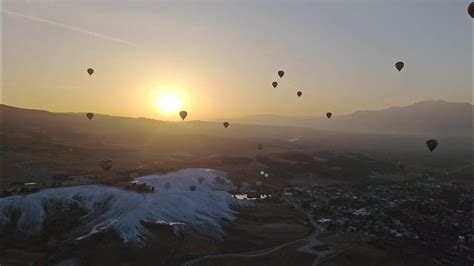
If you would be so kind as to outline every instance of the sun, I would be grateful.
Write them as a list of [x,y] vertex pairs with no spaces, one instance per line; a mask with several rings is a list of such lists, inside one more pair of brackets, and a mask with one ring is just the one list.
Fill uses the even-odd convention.
[[157,107],[163,112],[168,113],[176,112],[181,108],[182,104],[182,103],[181,99],[177,93],[170,92],[166,92],[158,96],[156,103]]

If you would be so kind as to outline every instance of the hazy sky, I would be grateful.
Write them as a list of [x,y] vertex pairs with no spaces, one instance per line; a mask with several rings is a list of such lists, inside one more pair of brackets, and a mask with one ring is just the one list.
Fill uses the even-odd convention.
[[[2,25],[2,95],[4,104],[55,111],[96,112],[117,115],[177,120],[177,113],[163,114],[154,104],[156,97],[165,91],[179,93],[183,99],[183,108],[189,112],[189,119],[208,120],[252,114],[311,115],[321,116],[327,111],[339,114],[365,109],[377,109],[410,104],[420,100],[440,99],[459,102],[472,102],[472,49],[473,21],[465,9],[470,1],[458,0],[396,0],[280,1],[224,1],[68,0],[3,0]],[[394,63],[401,59],[407,64],[401,73],[395,70]],[[276,73],[280,68],[287,72],[281,81]],[[96,70],[92,78],[85,72],[89,66]],[[270,85],[275,80],[281,84],[275,89]],[[297,90],[304,91],[301,99],[296,96]]]

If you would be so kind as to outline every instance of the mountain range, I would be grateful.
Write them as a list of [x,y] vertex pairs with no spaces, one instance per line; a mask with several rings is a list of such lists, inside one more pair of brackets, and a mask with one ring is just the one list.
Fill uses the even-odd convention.
[[472,135],[473,111],[473,105],[469,103],[457,103],[438,100],[430,100],[415,103],[407,106],[399,107],[392,107],[380,110],[371,110],[357,111],[353,113],[339,116],[334,112],[329,120],[325,117],[305,117],[269,115],[255,115],[226,120],[235,123],[281,126],[304,127],[325,130],[364,133],[383,133],[406,134],[424,134],[428,131],[434,135],[463,136]]

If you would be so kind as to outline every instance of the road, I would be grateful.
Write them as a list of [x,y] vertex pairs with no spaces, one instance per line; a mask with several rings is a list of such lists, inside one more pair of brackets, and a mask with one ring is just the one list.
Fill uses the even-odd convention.
[[253,257],[264,256],[272,253],[283,248],[299,242],[304,241],[308,238],[308,236],[303,238],[284,243],[277,246],[272,247],[264,249],[253,251],[238,253],[229,253],[225,254],[209,255],[205,256],[188,261],[181,265],[185,266],[189,266],[203,261],[208,260],[219,258],[234,257],[240,257],[249,258]]
[[[310,222],[313,227],[313,232],[309,235],[305,237],[295,240],[291,241],[272,247],[259,250],[245,252],[239,253],[228,253],[224,254],[208,255],[190,260],[181,265],[186,266],[190,266],[195,264],[206,260],[210,260],[218,258],[236,257],[245,258],[249,258],[269,255],[270,254],[281,249],[299,242],[307,243],[297,249],[299,251],[312,254],[317,255],[316,251],[311,248],[316,245],[321,243],[317,238],[320,233],[319,227],[314,221],[311,215],[307,213],[299,206],[295,204],[285,197],[283,198],[288,204],[301,211],[307,216]],[[316,259],[313,265],[317,265],[316,264],[318,260]]]

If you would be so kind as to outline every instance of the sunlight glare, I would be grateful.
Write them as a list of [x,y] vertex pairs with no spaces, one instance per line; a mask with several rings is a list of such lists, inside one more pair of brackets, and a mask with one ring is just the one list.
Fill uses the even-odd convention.
[[157,107],[162,111],[167,113],[176,112],[178,111],[182,104],[180,97],[175,93],[169,92],[167,92],[160,95],[157,100]]

